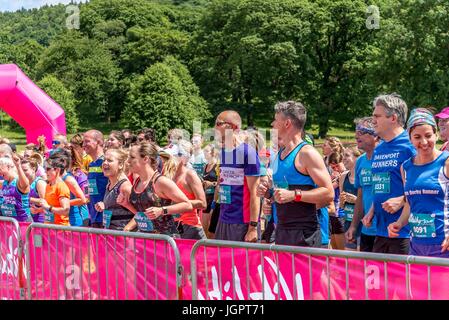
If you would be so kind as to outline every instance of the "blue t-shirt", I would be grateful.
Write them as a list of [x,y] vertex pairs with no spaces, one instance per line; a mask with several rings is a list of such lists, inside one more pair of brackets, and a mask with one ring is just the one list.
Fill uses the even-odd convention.
[[[372,169],[373,195],[374,213],[377,218],[377,236],[388,237],[388,225],[398,220],[402,212],[402,208],[393,214],[386,212],[382,207],[382,203],[391,198],[402,196],[404,195],[404,190],[403,183],[400,171],[400,167],[404,161],[415,155],[416,151],[414,147],[411,143],[407,132],[404,131],[392,140],[388,142],[383,141],[376,147],[373,154]],[[409,227],[405,226],[399,233],[399,238],[409,238]]]
[[[371,170],[372,166],[372,158],[370,161],[367,157],[366,153],[365,153],[359,157],[356,162],[355,175],[355,179],[354,184],[355,188],[360,189],[361,187],[363,198],[363,210],[365,216],[368,213],[370,208],[373,203],[372,174]],[[377,221],[376,216],[374,216],[371,227],[367,228],[363,224],[361,232],[366,235],[372,236],[376,236],[377,228],[376,229]]]
[[103,200],[105,193],[106,187],[109,179],[105,177],[102,170],[102,164],[104,160],[104,156],[102,156],[89,164],[88,181],[89,196],[90,200],[88,204],[90,219],[91,223],[102,223],[103,221],[102,212],[95,211],[94,205],[98,202]]
[[246,176],[260,176],[260,161],[255,149],[244,143],[229,151],[222,149],[220,159],[219,193],[220,205],[220,220],[229,224],[238,224],[249,223],[250,219],[250,195],[247,183]]
[[409,224],[411,235],[411,240],[413,243],[429,245],[440,245],[444,240],[446,234],[449,234],[449,204],[446,198],[449,180],[444,173],[445,162],[449,156],[449,152],[445,151],[436,159],[428,164],[420,165],[413,164],[412,159],[405,161],[403,167],[406,179],[404,189],[410,208]]

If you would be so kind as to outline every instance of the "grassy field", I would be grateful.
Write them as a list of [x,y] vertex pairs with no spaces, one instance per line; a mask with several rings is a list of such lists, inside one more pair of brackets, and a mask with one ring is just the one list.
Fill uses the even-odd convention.
[[[0,126],[0,136],[8,138],[11,142],[16,144],[18,151],[23,151],[26,144],[26,140],[25,131],[20,128],[16,129],[12,129],[7,125],[4,124]],[[354,136],[354,132],[349,129],[337,128],[331,128],[327,136],[335,136],[341,139],[341,140],[345,145],[348,144],[355,143]],[[92,125],[84,123],[86,124],[81,125],[79,132],[83,132],[93,128],[99,130],[105,134],[109,134],[110,131],[120,129],[118,123],[99,123]],[[313,127],[306,131],[312,134],[316,137],[318,133],[318,127]],[[316,146],[320,147],[325,139],[320,139],[316,138],[315,140]],[[268,134],[270,128],[263,128],[267,131],[267,136]],[[68,134],[69,140],[74,134]]]

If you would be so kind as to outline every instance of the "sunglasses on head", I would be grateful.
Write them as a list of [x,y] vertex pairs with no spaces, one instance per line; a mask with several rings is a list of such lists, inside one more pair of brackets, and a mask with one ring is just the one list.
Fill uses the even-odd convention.
[[367,134],[375,136],[375,131],[372,129],[360,126],[357,126],[356,128],[356,132],[360,132],[358,133],[365,135],[363,134]]

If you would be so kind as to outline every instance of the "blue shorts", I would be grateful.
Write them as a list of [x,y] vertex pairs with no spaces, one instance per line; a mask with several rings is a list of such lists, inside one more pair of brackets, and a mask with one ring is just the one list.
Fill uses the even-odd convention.
[[441,245],[439,244],[420,244],[414,243],[412,239],[410,242],[410,248],[409,253],[410,255],[421,256],[433,257],[444,258],[449,258],[449,251],[447,251],[441,252]]

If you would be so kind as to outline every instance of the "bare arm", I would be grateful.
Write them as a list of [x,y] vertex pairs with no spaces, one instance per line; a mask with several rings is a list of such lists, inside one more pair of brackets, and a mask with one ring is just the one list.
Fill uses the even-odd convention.
[[38,194],[40,198],[45,198],[46,188],[47,184],[46,181],[42,180],[37,181],[36,185],[36,189]]
[[18,189],[22,194],[26,194],[30,192],[30,184],[28,179],[24,173],[20,163],[21,162],[19,157],[15,154],[13,156],[13,161],[18,173],[18,186],[17,184]]
[[163,176],[162,176],[155,182],[155,192],[159,197],[172,200],[175,203],[166,207],[168,214],[174,214],[181,213],[192,210],[193,208],[190,202],[187,197],[179,188],[173,181]]
[[82,191],[74,177],[73,177],[69,175],[66,179],[65,182],[69,189],[71,193],[75,195],[76,198],[70,200],[70,205],[73,206],[77,206],[82,205],[87,203],[87,200],[85,196],[83,191]]
[[186,177],[186,181],[189,185],[193,192],[195,196],[195,200],[189,200],[192,205],[194,209],[205,209],[207,206],[206,198],[203,186],[201,181],[197,174],[193,170],[189,170]]
[[331,179],[326,168],[323,160],[320,154],[312,146],[305,146],[301,149],[305,151],[299,153],[295,160],[295,167],[301,172],[300,162],[307,173],[312,179],[317,186],[317,188],[306,191],[302,191],[301,201],[316,204],[318,208],[333,201],[334,195],[334,188],[333,190]]
[[[245,177],[249,191],[250,197],[250,221],[257,222],[258,220],[260,208],[260,199],[257,195],[257,188],[259,184],[260,178],[259,176],[245,176]],[[257,239],[257,227],[249,225],[247,234],[245,236],[245,242],[255,242]]]

